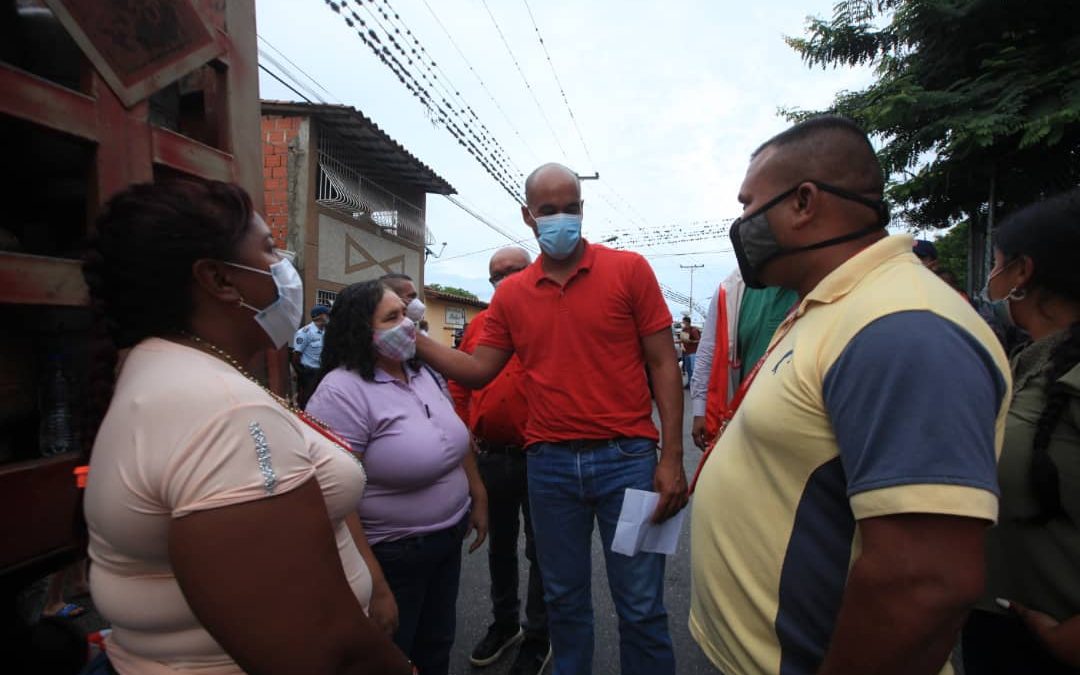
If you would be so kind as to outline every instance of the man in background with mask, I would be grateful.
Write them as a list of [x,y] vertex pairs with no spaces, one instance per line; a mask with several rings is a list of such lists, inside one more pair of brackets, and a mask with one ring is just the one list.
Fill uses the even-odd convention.
[[693,590],[689,629],[710,660],[723,672],[788,674],[895,673],[928,675],[945,671],[962,622],[983,588],[984,532],[997,518],[996,466],[1010,390],[1007,360],[992,333],[963,298],[943,284],[913,255],[910,235],[887,236],[882,171],[866,135],[853,123],[837,116],[808,119],[768,141],[754,153],[738,197],[746,210],[729,230],[743,278],[749,287],[776,286],[797,291],[800,305],[776,330],[760,367],[748,374],[732,402],[735,411],[700,469],[691,523]]
[[[674,675],[675,663],[663,600],[664,556],[650,552],[627,557],[610,549],[626,488],[653,490],[660,494],[653,521],[666,520],[686,505],[687,493],[682,461],[682,387],[671,334],[671,316],[650,266],[640,255],[588,243],[580,237],[583,208],[578,175],[560,164],[545,164],[527,178],[522,216],[537,238],[543,255],[525,270],[502,282],[489,307],[485,329],[472,355],[451,350],[423,337],[418,339],[419,354],[447,376],[473,388],[486,385],[516,353],[522,363],[530,412],[525,434],[529,496],[537,550],[547,604],[550,637],[554,653],[554,675],[591,673],[594,642],[591,596],[591,548],[594,519],[599,525],[611,591],[620,622],[620,671],[627,675]],[[652,421],[646,367],[652,376],[662,427],[662,450],[657,460],[657,430]],[[583,335],[579,327],[588,324],[592,330]]]
[[[427,307],[420,301],[417,288],[413,280],[409,275],[402,273],[388,273],[379,278],[382,283],[396,293],[406,304],[405,314],[410,320],[418,324],[423,320]],[[446,379],[434,369],[428,368],[440,388],[448,398],[452,398]]]
[[313,391],[319,373],[324,331],[328,320],[330,309],[324,305],[316,305],[310,310],[311,322],[298,330],[294,335],[291,347],[291,362],[297,374],[298,406],[304,408]]
[[[521,640],[522,644],[509,675],[536,675],[544,670],[551,657],[541,576],[535,553],[535,544],[528,499],[525,447],[525,430],[529,409],[524,389],[524,372],[516,355],[491,383],[479,390],[470,390],[451,380],[450,387],[458,414],[470,429],[478,454],[477,463],[488,494],[489,520],[489,547],[488,558],[494,619],[482,640],[474,647],[470,660],[473,666],[481,667],[493,664],[511,647]],[[517,246],[498,249],[489,262],[489,280],[496,290],[503,281],[527,268],[531,262],[529,252]],[[525,553],[529,563],[524,630],[520,622],[518,547],[519,524],[524,521]],[[477,314],[467,326],[458,349],[471,354],[484,331],[488,309]]]
[[416,324],[424,318],[426,307],[419,299],[419,293],[413,280],[409,275],[402,273],[387,273],[378,279],[385,285],[395,292],[406,304],[406,316]]

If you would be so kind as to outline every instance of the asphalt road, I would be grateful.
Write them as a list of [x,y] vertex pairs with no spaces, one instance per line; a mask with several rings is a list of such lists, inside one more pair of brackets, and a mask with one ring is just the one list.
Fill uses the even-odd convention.
[[[452,656],[451,671],[452,675],[506,675],[517,651],[511,649],[499,662],[482,669],[473,668],[469,662],[469,654],[474,646],[483,636],[491,619],[486,544],[471,555],[463,552],[463,566],[458,604],[457,635]],[[677,662],[677,672],[681,675],[717,674],[690,636],[687,624],[690,603],[689,518],[684,523],[676,554],[668,559],[665,582],[666,603]],[[619,661],[617,618],[608,588],[599,535],[594,530],[593,563],[593,601],[595,621],[595,648],[593,674],[598,675],[618,675]],[[685,452],[684,463],[689,481],[701,455],[688,436],[692,417],[688,395],[685,404],[684,444]],[[86,632],[105,628],[107,624],[97,612],[88,596],[73,598],[67,597],[90,610],[73,622]],[[29,606],[36,606],[35,614],[39,611],[44,598],[44,579],[27,592]],[[521,567],[521,598],[525,598],[526,563],[523,534],[519,546],[519,563]]]
[[[503,675],[508,672],[516,651],[511,650],[497,663],[482,669],[473,668],[469,662],[469,654],[474,646],[483,636],[491,620],[486,544],[471,555],[464,555],[458,606],[457,635],[451,662],[451,673],[455,675]],[[668,559],[665,584],[669,624],[677,661],[677,671],[680,675],[717,674],[717,670],[713,668],[691,637],[687,625],[690,602],[689,517],[684,522],[676,554]],[[593,577],[592,581],[595,622],[595,645],[593,671],[594,675],[615,675],[619,674],[618,621],[608,588],[599,535],[595,530],[592,557]],[[684,449],[684,463],[689,481],[701,455],[690,439],[691,412],[689,396],[685,400]],[[525,597],[526,564],[523,534],[519,546],[519,563],[521,567],[521,598]]]

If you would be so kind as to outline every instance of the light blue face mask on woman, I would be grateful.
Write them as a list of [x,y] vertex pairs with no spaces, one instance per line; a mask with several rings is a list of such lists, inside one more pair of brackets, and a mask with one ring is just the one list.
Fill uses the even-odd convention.
[[1012,326],[1016,325],[1012,315],[1009,302],[1023,300],[1026,296],[1026,290],[1013,287],[1005,297],[998,299],[992,299],[990,292],[990,282],[1020,258],[1015,258],[990,274],[980,294],[980,299],[989,306],[997,317],[1006,324]]
[[572,255],[581,239],[582,214],[557,213],[539,217],[533,216],[537,227],[538,243],[544,254],[555,260],[564,260]]

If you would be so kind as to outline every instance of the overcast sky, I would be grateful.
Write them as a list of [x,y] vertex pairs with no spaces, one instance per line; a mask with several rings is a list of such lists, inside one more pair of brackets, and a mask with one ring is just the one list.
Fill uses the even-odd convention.
[[[371,18],[368,7],[392,7],[439,66],[439,72],[473,109],[521,173],[549,160],[563,162],[582,175],[600,174],[600,180],[584,182],[584,237],[596,241],[625,230],[658,231],[667,225],[712,234],[700,221],[722,221],[741,213],[736,197],[752,149],[788,125],[777,112],[778,107],[821,108],[839,91],[861,89],[873,79],[869,69],[808,69],[782,38],[802,35],[807,15],[831,16],[833,0],[686,1],[604,0],[528,0],[485,0],[526,77],[520,75],[481,0],[355,0],[347,3],[378,32],[384,17]],[[514,202],[446,130],[433,124],[422,106],[346,24],[321,0],[256,0],[260,46],[283,64],[267,43],[282,52],[330,93],[305,82],[328,102],[353,105],[454,186],[464,202],[513,235],[532,238]],[[490,249],[511,242],[439,195],[428,197],[427,225],[445,249],[426,263],[426,281],[464,287],[487,299],[492,292],[486,278]],[[680,265],[704,265],[694,273],[693,295],[701,305],[736,264],[727,235],[718,231],[709,239],[659,246],[629,246],[648,257],[661,283],[689,295],[691,274]],[[580,141],[526,9],[532,11],[584,140]],[[261,71],[261,97],[297,101],[296,95]],[[476,72],[471,70],[434,17],[441,22]],[[669,303],[677,318],[687,307]],[[525,85],[526,79],[539,102],[539,108]]]

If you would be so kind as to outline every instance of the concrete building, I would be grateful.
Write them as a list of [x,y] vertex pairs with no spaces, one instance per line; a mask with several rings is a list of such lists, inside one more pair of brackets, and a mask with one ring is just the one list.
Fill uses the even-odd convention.
[[488,303],[477,299],[425,286],[423,295],[426,306],[425,318],[429,326],[429,336],[447,346],[456,347],[455,337],[459,337],[466,325],[481,311],[488,307]]
[[388,272],[404,272],[423,287],[425,254],[432,242],[425,219],[427,194],[455,194],[453,187],[356,109],[341,105],[262,101],[263,171],[267,220],[280,247],[293,251],[305,286],[305,311],[315,304],[332,304],[338,292],[348,284],[376,278]]

